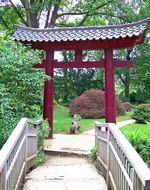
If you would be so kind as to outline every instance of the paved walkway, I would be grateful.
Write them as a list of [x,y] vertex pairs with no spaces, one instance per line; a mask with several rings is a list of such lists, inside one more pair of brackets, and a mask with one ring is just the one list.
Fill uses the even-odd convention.
[[31,172],[26,176],[25,184],[23,190],[85,190],[83,189],[90,190],[107,190],[107,187],[105,181],[101,175],[97,172],[94,166],[87,161],[87,159],[79,157],[69,157],[53,156],[49,156],[44,164],[44,165],[38,167]]
[[[54,138],[50,140],[49,139],[45,141],[45,146],[44,148],[46,153],[52,154],[55,155],[61,154],[62,155],[79,155],[83,156],[84,155],[88,155],[90,151],[95,144],[95,129],[93,129],[78,135],[59,134],[54,134]],[[125,120],[127,121],[122,121],[117,123],[117,127],[119,127],[119,128],[124,126],[136,122],[133,120]]]
[[[88,162],[87,158],[81,156],[86,156],[95,144],[94,129],[91,130],[78,135],[55,134],[53,139],[45,141],[45,151],[50,154],[47,158],[45,163],[43,165],[39,166],[27,175],[23,190],[49,190],[47,189],[62,190],[107,190],[106,184],[102,176],[97,172],[95,167],[90,163]],[[116,126],[120,127],[134,122],[134,120],[129,120],[127,121],[119,122]],[[79,156],[81,157],[76,157],[75,155]],[[70,157],[65,156],[69,155]]]

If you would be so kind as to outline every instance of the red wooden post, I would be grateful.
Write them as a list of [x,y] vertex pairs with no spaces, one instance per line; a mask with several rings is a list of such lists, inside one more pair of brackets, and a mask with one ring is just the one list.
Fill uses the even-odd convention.
[[[46,82],[45,80],[44,93],[44,111],[43,115],[44,119],[47,119],[48,120],[49,128],[48,138],[53,138],[53,80],[47,80]],[[45,69],[45,73],[49,76],[53,78],[53,68],[54,52],[52,51],[48,51],[46,52]]]
[[82,62],[82,50],[76,50],[75,53],[75,61],[76,63],[81,62]]
[[116,123],[116,109],[115,98],[114,81],[114,77],[113,60],[113,51],[112,49],[108,49],[106,50],[105,51],[105,111],[106,111],[105,115],[105,119],[106,123]]

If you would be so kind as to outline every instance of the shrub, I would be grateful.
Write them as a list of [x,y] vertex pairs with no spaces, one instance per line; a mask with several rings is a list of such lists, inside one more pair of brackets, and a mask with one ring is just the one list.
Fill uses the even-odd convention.
[[43,121],[40,126],[39,128],[38,137],[38,151],[37,160],[37,164],[41,164],[45,161],[44,146],[44,141],[48,134],[48,129],[46,120],[45,122]]
[[40,61],[39,57],[41,57],[39,53],[23,46],[19,44],[16,44],[10,41],[5,41],[1,35],[0,38],[0,109],[0,134],[5,134],[0,136],[0,141],[1,147],[9,136],[11,132],[16,125],[22,117],[26,117],[35,118],[41,114],[41,105],[42,101],[41,90],[44,82],[47,77],[44,73],[32,67],[34,66],[32,65]]
[[[70,116],[73,116],[75,114],[80,114],[82,118],[100,118],[105,117],[105,111],[104,106],[105,104],[104,91],[97,89],[91,89],[86,91],[78,97],[77,97],[71,102],[70,107],[70,113],[69,111]],[[116,106],[117,114],[124,114],[125,112],[125,108],[122,102],[116,98]]]
[[150,99],[147,99],[145,102],[145,103],[150,104]]
[[132,110],[133,107],[131,103],[129,102],[125,102],[123,103],[127,112]]
[[132,114],[131,118],[136,120],[136,123],[141,123],[146,124],[147,121],[150,122],[150,104],[141,104],[141,105],[137,107],[134,111],[133,116]]
[[127,133],[126,131],[125,135],[126,137],[138,153],[147,165],[150,166],[150,141],[142,134],[140,133],[142,132],[138,132],[138,127],[136,131],[137,132],[132,132],[128,133],[130,132]]
[[97,158],[97,150],[95,146],[90,150],[89,158],[91,162],[95,162]]

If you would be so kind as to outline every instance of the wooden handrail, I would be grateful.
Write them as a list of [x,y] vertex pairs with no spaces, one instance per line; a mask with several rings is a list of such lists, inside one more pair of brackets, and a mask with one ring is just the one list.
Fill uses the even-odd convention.
[[[37,148],[38,128],[38,127],[41,123],[41,121],[33,121],[27,118],[22,118],[19,122],[6,142],[0,151],[0,190],[15,190],[13,189],[19,190],[22,182],[22,180],[26,173],[29,169],[36,165]],[[33,125],[33,127],[29,127],[29,124]],[[32,142],[32,147],[31,145]]]
[[95,141],[97,150],[98,164],[99,169],[101,169],[105,176],[107,181],[108,186],[112,186],[112,189],[121,190],[119,189],[129,190],[127,189],[137,190],[141,190],[145,188],[150,187],[150,170],[148,167],[133,147],[121,132],[116,126],[115,124],[111,123],[102,124],[98,122],[95,122],[96,137]]
[[142,159],[133,147],[121,132],[113,123],[109,123],[109,129],[112,133],[116,139],[119,145],[123,151],[133,167],[135,171],[139,177],[145,187],[150,186],[150,170]]
[[33,125],[34,126],[39,126],[42,122],[42,120],[38,120],[34,121],[30,119],[28,119],[28,123]]
[[0,155],[1,159],[0,164],[0,172],[1,172],[5,164],[5,163],[14,147],[20,136],[20,135],[22,132],[24,128],[27,124],[28,123],[28,119],[26,118],[22,118],[15,128],[10,136],[6,142],[3,146],[1,150],[0,151]]

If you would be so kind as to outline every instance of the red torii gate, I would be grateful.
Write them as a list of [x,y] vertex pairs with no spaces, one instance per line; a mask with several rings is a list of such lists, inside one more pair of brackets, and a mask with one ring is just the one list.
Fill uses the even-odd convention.
[[[12,38],[15,41],[23,43],[30,46],[34,49],[44,50],[46,53],[46,57],[42,64],[36,64],[35,66],[38,68],[44,68],[47,75],[53,78],[54,76],[54,68],[105,68],[105,102],[106,122],[116,123],[115,93],[114,88],[114,67],[132,67],[133,65],[132,61],[124,61],[113,59],[113,50],[120,49],[131,48],[138,44],[142,44],[144,41],[147,25],[150,21],[150,18],[141,21],[130,24],[99,27],[81,27],[63,28],[41,29],[32,28],[20,26],[16,26],[17,29]],[[49,133],[48,137],[52,139],[53,135],[53,80],[46,80],[44,88],[44,102],[43,117],[48,120],[49,126]],[[58,62],[54,60],[54,51],[59,51],[62,50],[75,50],[75,61],[71,62]],[[104,49],[104,59],[97,61],[82,61],[82,50],[99,50]]]

